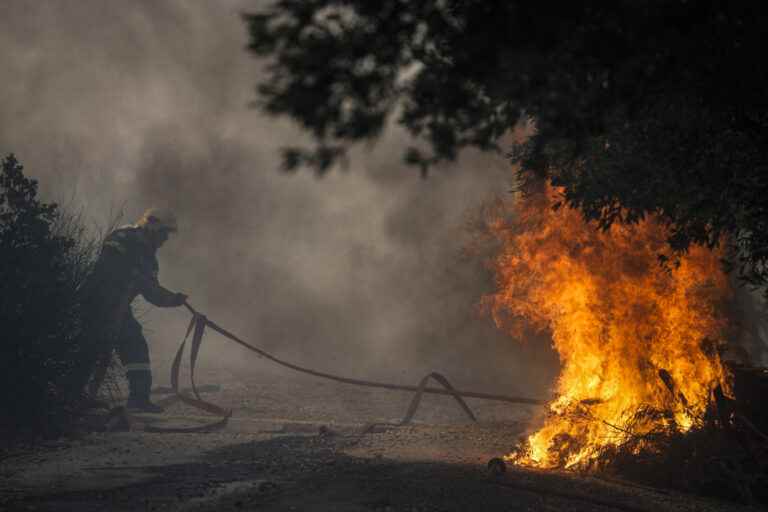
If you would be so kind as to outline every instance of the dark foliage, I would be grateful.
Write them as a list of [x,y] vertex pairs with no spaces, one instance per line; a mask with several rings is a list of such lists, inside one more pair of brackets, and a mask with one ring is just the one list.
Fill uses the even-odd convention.
[[[37,197],[37,182],[25,176],[21,165],[12,154],[3,160],[0,175],[0,327],[3,331],[0,335],[0,410],[0,429],[5,435],[24,434],[57,435],[71,418],[72,408],[82,389],[69,389],[65,383],[86,380],[88,375],[72,380],[72,372],[77,367],[79,326],[78,291],[91,265],[95,245],[88,241],[78,217],[62,212],[57,205],[41,202]],[[79,372],[89,372],[87,368],[80,367]]]
[[727,431],[714,425],[699,425],[684,433],[677,431],[656,432],[645,437],[631,439],[623,445],[606,449],[601,455],[598,465],[603,472],[657,487],[668,487],[686,492],[739,501],[750,504],[768,504],[768,470],[764,445],[760,447],[761,452],[752,452]]
[[614,222],[634,222],[649,214],[659,214],[672,227],[669,243],[673,255],[684,253],[693,243],[713,247],[727,240],[729,261],[746,281],[759,287],[768,284],[768,98],[768,66],[760,50],[767,22],[762,2],[654,1],[585,2],[456,0],[415,2],[404,0],[279,0],[261,12],[244,15],[250,34],[250,51],[267,60],[266,72],[258,88],[259,104],[268,114],[290,116],[315,137],[317,148],[285,148],[285,167],[291,170],[306,164],[321,173],[329,169],[353,142],[375,139],[393,116],[424,145],[408,149],[404,159],[426,171],[435,162],[454,159],[463,147],[497,150],[499,138],[519,122],[532,118],[537,130],[527,143],[512,150],[512,159],[521,165],[522,188],[542,177],[564,188],[564,199],[605,228]]

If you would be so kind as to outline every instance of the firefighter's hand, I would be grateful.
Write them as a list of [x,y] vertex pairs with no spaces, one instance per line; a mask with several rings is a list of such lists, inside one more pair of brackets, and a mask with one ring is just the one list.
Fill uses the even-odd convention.
[[181,306],[185,304],[189,296],[185,294],[180,292],[176,292],[178,293],[175,293],[176,306]]

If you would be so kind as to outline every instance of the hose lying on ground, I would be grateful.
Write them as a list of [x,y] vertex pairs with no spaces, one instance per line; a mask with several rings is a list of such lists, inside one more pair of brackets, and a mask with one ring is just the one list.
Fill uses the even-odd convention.
[[[462,398],[475,398],[512,403],[532,405],[543,405],[547,402],[539,399],[456,390],[443,375],[433,372],[423,378],[418,386],[412,386],[349,378],[305,368],[282,360],[242,340],[195,310],[190,304],[184,303],[192,316],[184,338],[174,358],[171,370],[171,385],[177,400],[220,417],[216,422],[200,426],[175,428],[147,425],[144,430],[155,432],[200,432],[214,430],[225,426],[233,412],[202,399],[195,383],[194,374],[199,351],[206,327],[209,327],[226,338],[261,356],[277,364],[295,371],[326,379],[353,385],[386,389],[415,392],[414,397],[400,425],[406,425],[411,421],[418,407],[423,393],[449,395],[453,397],[471,420],[478,421]],[[190,352],[190,378],[193,396],[179,392],[179,372],[186,343],[192,333]],[[437,381],[443,388],[428,387],[427,382],[431,379]]]

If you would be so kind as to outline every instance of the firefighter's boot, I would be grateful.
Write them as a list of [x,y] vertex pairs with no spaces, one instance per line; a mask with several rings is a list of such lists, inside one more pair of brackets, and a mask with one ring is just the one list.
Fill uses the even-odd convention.
[[161,406],[154,404],[149,400],[152,381],[151,371],[147,370],[135,370],[133,371],[126,371],[129,383],[129,397],[126,406],[130,412],[157,413],[161,413],[165,411]]

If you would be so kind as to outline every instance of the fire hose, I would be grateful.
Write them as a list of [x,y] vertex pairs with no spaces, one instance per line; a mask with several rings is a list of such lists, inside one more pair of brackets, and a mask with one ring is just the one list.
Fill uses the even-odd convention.
[[[279,365],[298,372],[329,380],[352,385],[393,390],[415,392],[414,396],[404,417],[398,425],[410,424],[424,393],[447,395],[451,395],[472,421],[478,421],[463,398],[474,398],[520,404],[533,405],[544,405],[546,401],[539,399],[456,390],[442,374],[433,372],[424,377],[417,386],[413,386],[365,380],[340,376],[307,368],[282,360],[247,342],[212,321],[185,302],[185,307],[193,314],[184,337],[174,358],[171,368],[171,385],[174,395],[172,399],[177,400],[219,417],[215,422],[199,426],[178,428],[147,425],[145,430],[155,432],[201,432],[224,428],[233,412],[201,398],[195,380],[195,369],[205,330],[209,328],[250,351]],[[183,356],[190,334],[192,334],[190,350],[190,379],[192,396],[179,390],[179,375]],[[440,384],[442,388],[426,386],[430,379]]]

